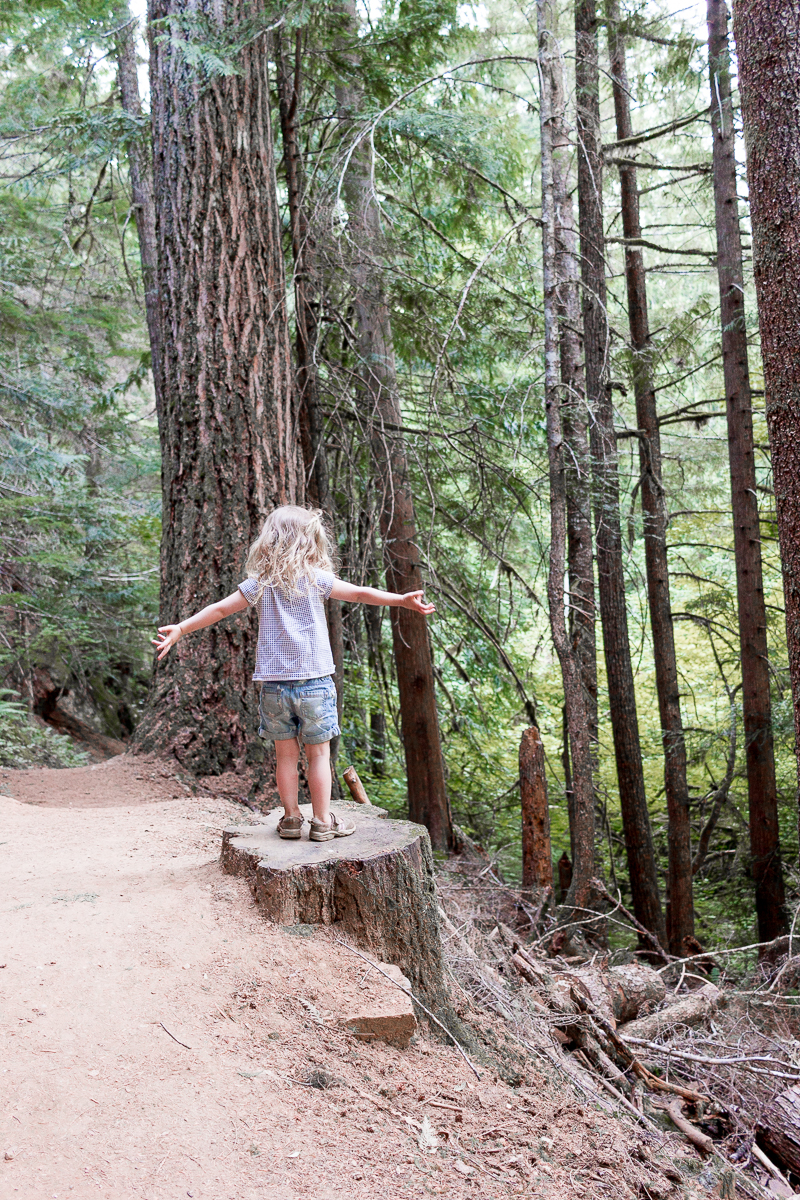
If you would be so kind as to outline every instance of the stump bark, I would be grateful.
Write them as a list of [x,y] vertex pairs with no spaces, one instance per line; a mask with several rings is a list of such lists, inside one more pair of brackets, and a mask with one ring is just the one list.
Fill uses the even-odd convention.
[[523,731],[519,753],[522,826],[522,888],[544,887],[553,886],[553,874],[549,811],[545,767],[544,749],[539,730],[534,725]]
[[[436,1010],[447,1006],[431,847],[427,829],[415,823],[385,819],[384,811],[370,806],[342,803],[335,806],[357,825],[354,835],[325,842],[281,840],[276,831],[279,809],[251,825],[230,826],[223,831],[221,866],[225,872],[245,878],[265,916],[281,925],[315,924],[334,925],[377,960],[399,966],[425,1004]],[[300,806],[305,818],[311,818],[311,805]]]

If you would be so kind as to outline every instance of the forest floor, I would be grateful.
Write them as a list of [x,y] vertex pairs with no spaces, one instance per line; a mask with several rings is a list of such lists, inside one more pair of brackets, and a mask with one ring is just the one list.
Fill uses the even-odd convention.
[[[251,816],[225,795],[190,795],[185,785],[153,763],[121,756],[83,769],[0,771],[0,1193],[7,1200],[60,1200],[86,1197],[219,1200],[321,1200],[411,1196],[584,1198],[710,1196],[699,1175],[695,1190],[671,1184],[654,1160],[686,1159],[675,1134],[655,1145],[555,1080],[534,1060],[518,1087],[485,1064],[477,1081],[456,1050],[420,1031],[406,1050],[356,1040],[337,1024],[343,997],[364,984],[364,964],[347,953],[324,928],[281,929],[261,919],[244,881],[221,874],[218,864],[221,827]],[[440,1146],[426,1150],[407,1118],[429,1121]]]

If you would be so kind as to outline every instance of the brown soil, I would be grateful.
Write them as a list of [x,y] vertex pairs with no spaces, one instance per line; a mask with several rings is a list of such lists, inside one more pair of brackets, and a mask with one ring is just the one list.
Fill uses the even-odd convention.
[[[346,1193],[353,1200],[409,1196],[578,1198],[708,1195],[677,1190],[650,1160],[683,1155],[673,1134],[661,1146],[580,1099],[564,1080],[551,1080],[548,1065],[529,1059],[518,1087],[502,1081],[502,1064],[484,1056],[478,1081],[455,1050],[420,1032],[407,1050],[357,1042],[336,1023],[364,983],[365,966],[321,928],[280,929],[262,920],[243,881],[221,875],[217,864],[222,826],[251,816],[225,797],[193,796],[154,763],[121,757],[86,769],[0,772],[0,911],[0,1196],[22,1200],[81,1198],[328,1200]],[[439,1147],[421,1149],[419,1124],[432,1128]]]

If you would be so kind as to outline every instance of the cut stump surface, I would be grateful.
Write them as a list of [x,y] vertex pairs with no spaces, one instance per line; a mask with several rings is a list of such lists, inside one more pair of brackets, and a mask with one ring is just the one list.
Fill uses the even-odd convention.
[[[413,823],[385,819],[384,810],[357,804],[337,803],[335,810],[345,812],[357,827],[354,835],[325,842],[310,842],[305,824],[301,840],[281,840],[275,831],[281,811],[277,810],[251,825],[230,826],[223,831],[221,866],[227,873],[244,877],[265,916],[281,925],[319,924],[334,925],[377,960],[399,965],[424,1003],[437,1009],[447,1003],[430,841],[425,827]],[[310,804],[300,807],[307,820],[312,815]]]

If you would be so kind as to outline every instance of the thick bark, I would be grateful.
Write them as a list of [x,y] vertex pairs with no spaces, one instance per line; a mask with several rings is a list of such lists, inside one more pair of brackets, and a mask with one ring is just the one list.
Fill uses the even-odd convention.
[[580,663],[570,641],[564,610],[565,553],[567,529],[567,494],[559,360],[557,249],[556,240],[557,218],[555,198],[553,148],[554,127],[558,126],[558,114],[554,112],[553,99],[562,91],[553,79],[562,71],[555,35],[555,10],[551,0],[537,0],[541,89],[540,104],[543,261],[545,329],[545,401],[550,493],[550,540],[548,586],[548,604],[552,636],[561,669],[567,712],[572,769],[574,825],[574,853],[572,881],[566,903],[569,910],[590,905],[594,872],[594,816],[591,742]]
[[591,473],[587,426],[586,394],[580,315],[578,251],[569,174],[572,149],[567,122],[562,70],[551,73],[553,124],[553,178],[556,219],[556,265],[562,394],[562,417],[565,447],[567,522],[567,557],[569,632],[580,668],[592,755],[593,778],[596,774],[598,734],[594,575],[591,510]]
[[[370,447],[381,498],[381,527],[387,587],[400,593],[423,589],[412,488],[402,428],[402,415],[398,394],[390,315],[383,288],[380,254],[383,238],[373,190],[367,144],[363,142],[350,154],[343,189],[348,211],[347,239],[349,259],[347,266],[354,293],[354,313],[363,401],[371,430]],[[452,848],[453,835],[440,736],[431,645],[424,618],[403,608],[390,608],[390,612],[407,776],[410,819],[427,826],[435,850]],[[358,108],[355,88],[341,85],[336,92],[342,126],[349,129],[353,114]],[[352,23],[355,11],[348,9]]]
[[553,874],[549,812],[543,742],[536,726],[527,729],[523,732],[520,744],[519,757],[522,828],[522,887],[527,888],[553,886]]
[[[144,292],[145,310],[151,354],[151,363],[157,416],[160,425],[163,406],[162,396],[163,388],[162,374],[163,336],[158,278],[155,210],[150,142],[143,131],[130,139],[127,145],[129,172],[134,214],[136,225]],[[122,25],[116,39],[116,55],[118,66],[118,82],[122,109],[138,122],[143,119],[138,83],[135,30],[136,24],[126,3],[117,10],[116,18]]]
[[[285,287],[269,108],[268,48],[262,35],[243,49],[235,77],[203,79],[171,40],[152,39],[150,58],[156,215],[164,345],[163,361],[161,623],[171,622],[234,590],[242,577],[246,549],[274,505],[303,501],[303,480],[293,399]],[[193,771],[213,773],[244,759],[257,705],[251,681],[256,626],[254,619],[227,621],[182,641],[158,668],[136,740],[139,750],[170,752]],[[190,8],[183,0],[151,0],[151,21],[185,14]],[[258,14],[251,4],[229,0],[223,11],[226,21],[248,21]],[[219,9],[209,1],[203,12],[217,20]]]
[[738,56],[753,237],[753,256],[771,453],[784,588],[790,674],[794,702],[795,746],[800,774],[800,490],[797,485],[800,470],[800,200],[800,0],[785,0],[779,6],[767,0],[741,0],[734,4],[734,27]]
[[[673,954],[683,954],[683,938],[693,935],[694,924],[691,855],[691,834],[685,741],[682,723],[666,546],[667,512],[662,477],[660,440],[654,388],[645,273],[642,252],[633,244],[641,240],[639,197],[635,166],[625,165],[619,168],[623,229],[626,240],[625,267],[633,361],[634,386],[640,454],[641,492],[644,523],[646,573],[656,679],[665,761],[665,788],[669,827],[669,893],[667,925],[669,947]],[[607,0],[608,37],[618,141],[633,136],[623,37],[620,32],[619,0]]]
[[[275,34],[279,110],[288,201],[293,263],[297,405],[308,500],[325,511],[333,527],[334,511],[324,433],[324,424],[319,402],[319,380],[316,358],[319,326],[320,288],[315,261],[313,240],[307,214],[304,190],[303,166],[298,129],[301,98],[302,35],[299,30],[295,33],[294,66],[290,68],[283,35]],[[326,603],[328,629],[335,667],[333,676],[337,691],[337,708],[340,726],[343,710],[344,655],[341,601],[329,599]],[[337,736],[331,742],[331,763],[335,800],[339,792],[336,768],[341,739]]]
[[770,683],[751,398],[743,287],[742,252],[739,219],[726,0],[707,0],[708,17],[714,192],[724,374],[725,382],[742,674],[743,713],[748,784],[750,839],[759,941],[768,942],[786,932],[785,899],[780,854],[776,782],[771,716]]
[[578,188],[584,342],[587,399],[592,418],[590,429],[594,482],[594,511],[599,603],[620,803],[634,913],[642,925],[666,941],[644,777],[629,638],[619,502],[618,456],[608,372],[609,332],[607,310],[603,213],[603,165],[600,120],[596,0],[575,0]]

